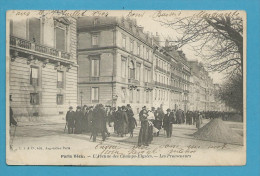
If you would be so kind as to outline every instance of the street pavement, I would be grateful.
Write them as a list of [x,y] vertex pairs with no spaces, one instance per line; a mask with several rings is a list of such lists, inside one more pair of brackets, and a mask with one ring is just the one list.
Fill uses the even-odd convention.
[[[54,147],[59,145],[68,146],[75,148],[79,148],[85,147],[89,148],[94,147],[99,143],[101,143],[101,135],[98,136],[96,142],[92,142],[90,139],[90,133],[76,134],[68,134],[64,130],[65,124],[64,120],[61,119],[55,122],[54,121],[43,122],[45,121],[35,122],[21,122],[16,128],[11,126],[10,133],[10,143],[13,149],[19,149],[29,147],[36,147],[41,146]],[[160,132],[160,136],[154,138],[150,146],[163,145],[176,145],[187,146],[191,145],[196,146],[200,146],[200,149],[206,149],[210,146],[220,146],[224,144],[214,142],[199,140],[195,139],[192,135],[196,130],[195,125],[177,124],[173,124],[173,134],[171,138],[167,138],[163,129]],[[134,136],[132,139],[129,134],[123,137],[118,136],[115,134],[111,134],[106,140],[103,144],[112,145],[116,145],[125,148],[130,148],[136,145],[138,140],[138,135],[140,128],[140,122],[138,122],[138,127],[134,131]],[[241,134],[243,130],[243,124],[238,122],[225,122],[236,131]],[[237,145],[233,145],[229,144],[224,146],[226,150],[239,150],[244,146]],[[203,122],[203,126],[210,120],[204,119]]]

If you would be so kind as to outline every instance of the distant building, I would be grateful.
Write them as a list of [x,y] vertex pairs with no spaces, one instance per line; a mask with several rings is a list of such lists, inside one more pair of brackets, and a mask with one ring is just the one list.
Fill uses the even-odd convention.
[[9,71],[9,92],[12,96],[13,101],[11,105],[16,116],[26,116],[53,115],[64,114],[70,105],[75,106],[77,102],[77,75],[76,40],[76,19],[72,18],[42,18],[14,19],[10,19],[10,33],[9,42],[10,46]]
[[171,59],[171,106],[169,106],[173,109],[181,109],[185,111],[185,112],[190,109],[189,106],[190,106],[189,101],[189,92],[190,80],[191,72],[189,64],[185,55],[182,51],[178,51],[176,47],[174,46],[170,46],[166,44],[165,47],[164,47]]
[[203,111],[214,111],[215,109],[215,97],[214,86],[213,81],[204,67],[202,63],[200,63],[197,61],[189,61],[189,63],[191,68],[192,84],[191,90],[192,88],[192,95],[191,93],[192,98],[190,99],[190,103],[193,104],[193,108],[194,110]]
[[154,84],[153,95],[154,100],[153,102],[153,106],[156,107],[161,107],[166,111],[167,108],[173,108],[171,99],[171,87],[172,89],[171,82],[171,77],[172,59],[163,47],[160,46],[158,41],[154,40],[154,48],[153,71]]

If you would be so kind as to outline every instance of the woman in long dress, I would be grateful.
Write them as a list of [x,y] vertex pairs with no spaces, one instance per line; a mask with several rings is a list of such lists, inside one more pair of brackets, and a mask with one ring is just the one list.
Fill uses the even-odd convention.
[[149,121],[147,117],[148,117],[147,110],[144,108],[139,114],[139,118],[141,122],[141,126],[138,139],[138,146],[144,145],[145,146],[149,146],[149,143],[151,143],[152,139],[150,135],[151,131],[152,132],[150,128],[149,130]]
[[128,119],[125,106],[122,106],[122,111],[120,112],[119,119],[119,125],[118,132],[121,136],[122,138],[123,136],[124,135],[128,133]]

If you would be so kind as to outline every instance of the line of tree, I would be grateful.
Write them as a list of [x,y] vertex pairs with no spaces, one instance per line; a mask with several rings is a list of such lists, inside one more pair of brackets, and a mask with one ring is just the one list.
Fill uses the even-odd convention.
[[219,94],[221,99],[229,106],[240,111],[243,109],[240,103],[243,102],[243,91],[240,90],[243,89],[243,20],[241,16],[237,15],[229,16],[231,15],[218,15],[214,16],[210,15],[199,16],[193,15],[194,16],[181,17],[183,18],[161,19],[157,20],[163,25],[172,28],[175,34],[177,34],[176,39],[172,43],[179,48],[188,45],[193,48],[197,56],[203,58],[206,67],[208,71],[217,72],[223,72],[226,76],[227,81],[222,85],[221,91]]

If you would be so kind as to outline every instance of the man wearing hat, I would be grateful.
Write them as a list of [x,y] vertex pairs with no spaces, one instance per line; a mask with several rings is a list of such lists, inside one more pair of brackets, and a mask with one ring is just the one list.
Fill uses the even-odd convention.
[[164,117],[164,114],[162,109],[158,107],[154,114],[155,114],[155,119],[154,123],[155,129],[156,127],[159,131],[156,133],[157,138],[159,135],[160,130],[162,127],[162,121]]
[[74,119],[75,121],[74,117],[74,113],[73,108],[71,105],[69,108],[69,112],[68,110],[66,116],[66,121],[68,129],[68,134],[72,134],[74,131]]
[[87,105],[84,105],[82,109],[83,116],[82,125],[82,131],[87,132],[88,127],[88,123],[87,114],[88,109]]
[[80,106],[77,106],[77,109],[75,113],[75,129],[74,133],[76,134],[80,134],[82,133],[82,129],[83,125],[82,124],[84,116],[83,112],[82,111]]
[[165,129],[167,136],[167,138],[170,138],[172,134],[172,126],[173,120],[171,114],[170,115],[171,110],[169,109],[167,109],[167,114],[165,114],[163,121],[163,128]]

